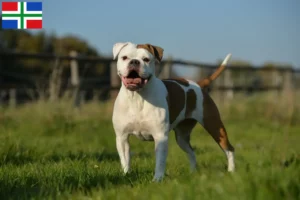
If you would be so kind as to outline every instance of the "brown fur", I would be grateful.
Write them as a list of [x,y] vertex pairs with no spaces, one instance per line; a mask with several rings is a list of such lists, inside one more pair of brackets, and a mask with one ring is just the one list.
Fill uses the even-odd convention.
[[209,86],[211,82],[217,78],[224,70],[226,65],[222,65],[222,63],[213,74],[207,78],[204,79],[199,81],[198,84],[201,88],[204,88]]
[[216,105],[206,91],[202,90],[203,94],[203,125],[204,127],[207,131],[214,139],[220,146],[223,149],[234,151],[233,147],[230,143],[227,136],[226,130],[221,120],[221,118],[218,110]]
[[169,121],[171,125],[176,119],[180,113],[184,108],[185,104],[185,93],[182,87],[176,83],[175,83],[171,81],[163,81],[168,91],[167,102],[168,102],[169,114]]
[[[186,94],[187,96],[185,103],[184,98],[185,92],[178,84],[185,86],[190,86],[187,80],[180,78],[175,79],[167,79],[163,81],[167,88],[168,92],[168,97],[167,99],[169,107],[170,117],[170,123],[172,124],[180,113],[186,102],[186,111],[185,115],[186,119],[181,122],[175,127],[176,137],[182,137],[185,141],[189,143],[190,138],[190,134],[195,125],[196,125],[197,121],[193,119],[188,119],[196,108],[197,97],[195,92],[193,89],[189,89]],[[222,123],[220,115],[217,106],[209,95],[204,89],[206,87],[214,80],[218,77],[223,70],[224,70],[225,66],[221,65],[211,76],[198,82],[198,85],[202,88],[203,98],[203,126],[205,129],[213,138],[219,145],[222,149],[227,150],[234,151],[234,147],[230,144],[224,124]]]
[[197,96],[196,95],[195,91],[193,89],[189,89],[186,94],[187,95],[186,102],[186,108],[185,117],[187,118],[191,117],[192,112],[196,109]]
[[163,56],[163,52],[164,50],[160,47],[149,44],[139,44],[138,43],[137,48],[142,48],[148,50],[159,62],[161,61]]

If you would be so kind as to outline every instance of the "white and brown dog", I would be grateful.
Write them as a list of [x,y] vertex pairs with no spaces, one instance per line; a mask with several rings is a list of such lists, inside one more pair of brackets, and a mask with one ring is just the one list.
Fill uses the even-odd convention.
[[168,147],[168,137],[170,130],[174,130],[176,135],[176,140],[181,149],[186,152],[189,158],[192,170],[196,168],[196,158],[190,143],[190,133],[198,121],[219,145],[226,154],[228,162],[228,171],[234,171],[235,166],[234,161],[234,148],[230,143],[224,126],[221,120],[217,107],[207,92],[203,89],[223,71],[230,57],[230,53],[225,59],[219,68],[209,77],[197,83],[188,80],[180,79],[174,79],[160,80],[155,75],[155,63],[161,61],[163,54],[163,48],[149,44],[141,44],[137,45],[129,42],[124,43],[116,43],[113,48],[113,55],[114,59],[118,58],[117,63],[118,74],[122,81],[122,85],[115,102],[112,120],[116,136],[116,144],[124,174],[130,170],[130,146],[128,141],[129,135],[134,135],[143,140],[155,142],[156,163],[155,170],[154,181],[158,181],[163,178],[165,170]]

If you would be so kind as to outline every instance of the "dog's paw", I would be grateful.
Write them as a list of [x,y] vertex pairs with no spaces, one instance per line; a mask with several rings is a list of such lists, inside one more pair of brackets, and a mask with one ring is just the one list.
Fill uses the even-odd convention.
[[231,173],[235,172],[235,167],[230,167],[226,170]]
[[163,179],[163,177],[158,178],[154,177],[152,180],[152,182],[161,182]]
[[130,171],[130,169],[126,167],[127,168],[123,168],[123,170],[124,174],[128,174]]
[[164,178],[164,176],[154,176],[154,179],[153,177],[152,182],[161,182]]

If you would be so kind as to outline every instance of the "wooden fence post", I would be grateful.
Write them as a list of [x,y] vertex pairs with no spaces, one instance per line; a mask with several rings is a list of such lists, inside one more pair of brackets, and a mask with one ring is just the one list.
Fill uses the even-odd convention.
[[288,123],[292,123],[291,122],[295,108],[295,101],[296,99],[293,82],[293,73],[292,69],[289,69],[289,68],[283,71],[283,89],[281,97],[281,106],[283,106],[284,111],[287,115],[287,119],[286,119]]
[[217,102],[217,104],[219,104],[224,102],[223,99],[224,101],[223,95],[224,91],[223,91],[219,88],[224,85],[224,78],[221,74],[218,78],[211,83],[212,87],[212,95],[214,95]]
[[292,75],[292,71],[291,69],[287,69],[283,71],[283,94],[291,92],[293,88],[292,76],[293,74]]
[[117,72],[117,64],[114,60],[113,62],[111,62],[109,66],[110,68],[110,86],[111,88],[110,93],[110,97],[111,99],[115,99],[118,93],[118,90],[114,89],[120,87],[121,85],[121,81],[119,76]]
[[233,81],[231,75],[231,70],[227,68],[224,73],[224,86],[227,88],[225,92],[225,97],[228,101],[229,100],[233,99],[233,88],[232,90],[233,85]]
[[[272,78],[271,82],[273,83],[271,83],[272,85],[270,86],[274,87],[274,88],[279,86],[281,81],[279,75],[278,77],[278,73],[277,69],[273,69],[271,72],[271,78]],[[277,96],[279,95],[279,91],[274,89],[274,92],[273,93]]]
[[248,91],[244,92],[244,88],[248,85],[246,85],[246,78],[245,74],[247,73],[243,73],[247,70],[240,70],[242,69],[241,67],[238,71],[238,86],[243,87],[242,91],[240,92],[243,93],[243,91],[245,95],[245,93],[247,94],[247,92]]
[[172,57],[168,57],[167,60],[162,67],[162,69],[160,73],[159,75],[158,73],[158,77],[161,79],[167,79],[171,77],[172,63]]
[[59,98],[59,94],[61,85],[61,78],[63,70],[61,66],[60,67],[60,63],[59,59],[55,59],[54,65],[53,68],[49,81],[49,89],[50,101],[54,101],[58,99]]
[[79,107],[80,105],[80,97],[79,93],[80,85],[79,71],[78,67],[78,63],[76,59],[76,58],[78,54],[76,51],[71,51],[69,55],[74,58],[70,61],[71,79],[71,84],[73,92],[72,91],[73,101],[74,107]]

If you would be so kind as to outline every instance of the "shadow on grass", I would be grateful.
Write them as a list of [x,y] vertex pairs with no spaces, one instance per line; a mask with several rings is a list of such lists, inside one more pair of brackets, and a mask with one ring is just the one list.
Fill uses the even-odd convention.
[[[73,191],[81,191],[88,194],[93,188],[100,188],[115,187],[121,185],[133,186],[141,177],[152,176],[152,170],[139,172],[134,171],[124,177],[122,170],[104,171],[88,168],[86,172],[84,168],[78,168],[80,171],[71,167],[67,168],[62,168],[57,171],[54,165],[53,171],[43,170],[39,171],[40,166],[42,169],[45,163],[52,165],[59,162],[78,161],[87,161],[96,160],[99,162],[109,161],[108,162],[120,161],[117,152],[108,152],[104,151],[100,152],[86,152],[82,151],[61,153],[62,152],[51,152],[51,154],[45,155],[38,152],[34,149],[15,147],[11,146],[3,155],[0,155],[3,159],[0,160],[0,167],[7,165],[12,168],[9,174],[1,174],[0,195],[0,199],[20,199],[39,198],[50,197],[55,198],[57,195],[65,192],[70,193]],[[27,164],[32,164],[37,165],[36,172],[30,172],[18,171],[20,167]],[[133,157],[149,158],[149,154],[141,152],[133,155]],[[32,167],[30,165],[26,167]]]
[[[57,162],[69,160],[72,161],[78,161],[97,160],[98,162],[109,161],[118,161],[119,157],[117,152],[100,151],[90,152],[83,151],[79,151],[59,152],[54,150],[48,154],[38,151],[34,148],[20,145],[13,144],[6,147],[6,149],[2,149],[2,151],[0,154],[0,166],[8,165],[14,165],[19,166],[24,165],[28,163],[36,163]],[[148,153],[138,152],[133,155],[133,157],[147,158],[150,156]]]
[[63,155],[61,153],[57,152],[58,153],[55,152],[52,154],[42,159],[45,161],[52,161],[57,162],[61,161],[68,160],[74,161],[79,160],[83,161],[88,160],[97,160],[98,162],[107,161],[115,161],[119,160],[119,156],[118,156],[117,152],[105,152],[107,151],[99,152],[87,152],[79,151],[77,152],[68,152],[67,154]]
[[[129,175],[125,176],[120,173],[112,174],[95,174],[81,181],[76,175],[77,174],[66,176],[61,182],[55,183],[52,182],[48,183],[45,180],[41,181],[39,176],[31,177],[27,177],[21,181],[9,182],[9,184],[2,183],[0,187],[0,199],[17,199],[48,198],[50,197],[55,199],[60,194],[65,193],[69,193],[81,191],[87,194],[91,192],[94,188],[100,188],[104,189],[110,187],[117,187],[122,185],[133,186],[133,184],[137,182],[141,175],[137,173],[130,173]],[[151,173],[150,171],[148,172],[142,172],[145,173]]]
[[37,163],[51,162],[58,162],[68,160],[74,161],[79,160],[83,161],[88,160],[96,160],[100,162],[105,161],[114,161],[119,160],[119,157],[117,153],[113,152],[85,152],[81,151],[77,152],[69,152],[64,154],[56,152],[54,152],[49,155],[43,156],[38,154],[38,153],[31,150],[27,150],[25,151],[11,152],[11,151],[5,154],[6,155],[1,155],[2,159],[0,161],[0,166],[7,165],[7,164],[19,166],[24,165],[28,163],[32,163],[39,162]]

